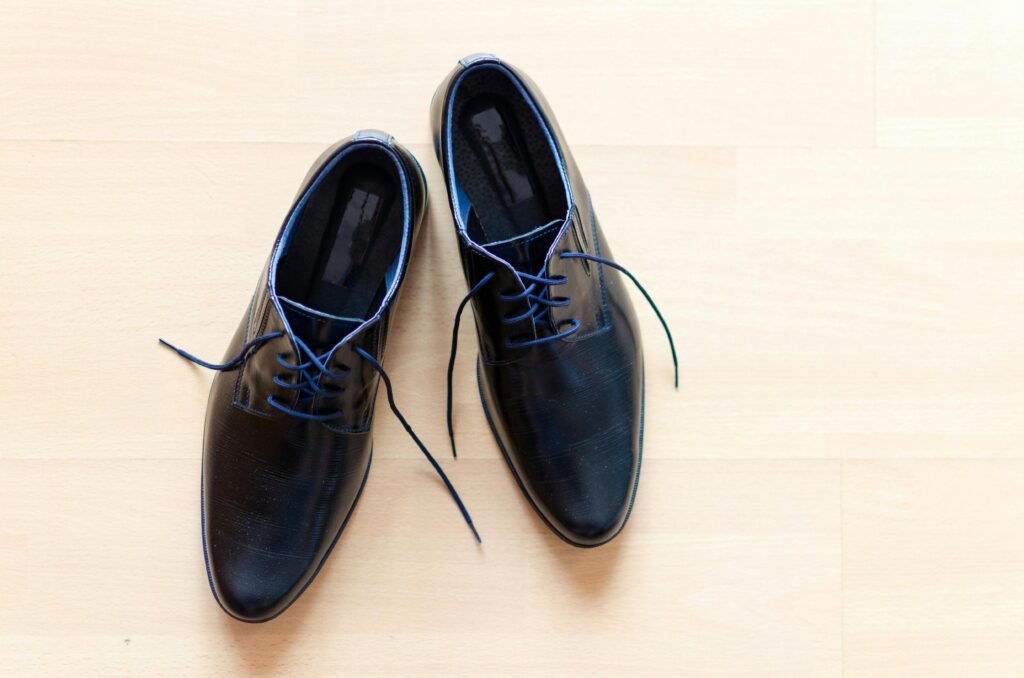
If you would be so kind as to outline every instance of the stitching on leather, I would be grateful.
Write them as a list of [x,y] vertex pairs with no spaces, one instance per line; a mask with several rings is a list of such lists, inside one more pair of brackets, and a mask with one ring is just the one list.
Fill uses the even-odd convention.
[[483,348],[479,347],[479,359],[485,364],[493,366],[502,366],[514,364],[520,361],[517,359],[496,360],[487,358],[483,354]]
[[[244,373],[247,364],[242,364],[239,368],[235,386],[233,404],[246,411],[266,417],[272,413],[263,410],[259,410],[251,406],[251,392],[246,388],[247,396],[245,402],[240,399],[242,381]],[[263,334],[268,321],[271,304],[267,302],[264,306],[259,325],[258,334]]]
[[[476,322],[477,318],[477,313],[476,309],[477,299],[473,299],[472,304],[474,316],[474,329],[477,330],[478,345],[479,357],[489,364],[508,364],[513,361],[496,361],[488,355],[483,342],[480,337]],[[472,257],[478,257],[482,262],[477,262],[472,258],[469,259],[470,265],[470,273],[475,272],[477,267],[481,263],[493,264],[494,262],[487,257],[476,250],[468,247],[467,250]],[[468,287],[472,287],[475,283],[470,282]],[[460,248],[462,244],[460,240]]]
[[[245,408],[244,404],[241,400],[243,394],[242,385],[242,374],[244,370],[244,364],[238,369],[233,390],[232,404],[240,407]],[[256,292],[254,292],[253,298],[250,303],[250,307],[248,311],[248,318],[244,338],[248,341],[251,334],[253,308],[255,305],[255,300]]]
[[[368,405],[364,410],[358,424],[354,426],[341,426],[332,424],[328,421],[320,423],[327,429],[337,433],[369,433],[372,428],[372,420],[376,395],[380,377],[374,372],[374,377],[378,380],[368,401]],[[382,345],[382,325],[390,320],[390,315],[384,315],[378,323],[366,331],[363,336],[368,345],[373,348],[373,352],[379,355],[383,354]],[[337,354],[333,354],[331,360],[337,365]],[[353,353],[354,357],[357,361],[361,360],[358,355]]]
[[550,235],[552,230],[560,230],[562,224],[556,224],[526,239],[517,239],[515,238],[484,245],[484,247],[492,247],[498,245],[517,244],[529,242],[542,237]]
[[[369,340],[373,342],[374,348],[374,353],[383,357],[385,340],[384,335],[388,332],[390,323],[390,313],[386,316],[382,316],[381,321],[370,330]],[[368,400],[368,405],[363,414],[363,418],[362,427],[368,429],[371,427],[372,417],[375,410],[375,405],[381,379],[380,374],[374,374],[375,380],[372,394]]]
[[[252,332],[254,315],[259,291],[263,280],[263,275],[261,274],[256,287],[252,295],[247,313],[245,340],[247,341],[255,336]],[[241,385],[244,365],[239,368],[233,393],[233,404],[238,404],[247,409],[247,405],[239,400],[242,396],[247,403],[250,396],[248,389],[242,390]]]
[[329,319],[322,316],[318,316],[294,306],[289,306],[289,308],[292,312],[297,313],[311,320],[318,321],[325,321]]
[[248,413],[259,417],[264,419],[269,420],[273,419],[275,415],[271,412],[258,410],[248,407],[239,403],[232,403],[237,405],[239,408],[244,410]]
[[[598,256],[602,256],[600,246],[600,240],[597,227],[596,214],[593,207],[590,191],[588,189],[587,194],[587,199],[588,209],[590,213],[594,253]],[[611,324],[611,320],[608,308],[608,304],[607,293],[605,285],[604,265],[597,264],[599,276],[601,293],[602,297],[602,313],[604,317],[604,322],[607,326]]]
[[[601,334],[612,329],[612,324],[608,310],[607,291],[605,285],[604,266],[595,262],[595,266],[598,270],[599,284],[601,295],[601,309],[602,323],[593,330],[589,332],[564,338],[562,341],[568,343],[578,342]],[[600,244],[596,224],[596,218],[588,190],[587,197],[591,220],[591,226],[594,254],[601,257]]]
[[346,427],[333,425],[328,422],[321,422],[324,427],[333,432],[343,434],[355,434],[368,433],[370,432],[370,428],[366,426],[354,427]]
[[[253,293],[251,297],[249,307],[247,311],[246,334],[246,340],[251,336],[252,321],[256,303],[256,298],[259,287],[259,282],[257,288]],[[262,280],[262,275],[260,279]]]
[[585,334],[579,335],[571,335],[573,336],[563,338],[562,341],[566,343],[577,343],[590,338],[609,332],[612,328],[610,324],[606,324],[601,326],[594,330]]

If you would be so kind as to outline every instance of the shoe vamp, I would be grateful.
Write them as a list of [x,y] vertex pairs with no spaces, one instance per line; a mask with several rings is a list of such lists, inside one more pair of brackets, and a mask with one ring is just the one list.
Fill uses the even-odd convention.
[[484,365],[488,406],[497,421],[502,442],[523,480],[537,493],[572,503],[585,502],[591,497],[610,497],[629,493],[636,467],[639,448],[641,369],[632,351],[616,346],[610,332],[601,337],[592,337],[582,342],[563,342],[549,351],[548,359],[532,360],[500,365]]
[[208,544],[222,553],[234,552],[237,558],[245,558],[246,551],[302,560],[317,560],[330,543],[354,502],[369,462],[369,433],[338,433],[322,423],[283,416],[264,417],[222,401],[214,406],[213,397],[208,415],[203,470],[204,505]]

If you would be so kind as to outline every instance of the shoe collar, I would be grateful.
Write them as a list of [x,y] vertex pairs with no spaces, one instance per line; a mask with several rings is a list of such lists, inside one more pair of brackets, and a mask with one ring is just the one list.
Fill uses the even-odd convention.
[[443,162],[455,226],[458,234],[466,246],[510,272],[525,289],[526,285],[519,276],[519,271],[507,261],[487,247],[473,240],[468,234],[468,223],[470,219],[470,206],[468,197],[455,176],[452,135],[453,124],[452,116],[457,91],[463,79],[470,73],[485,69],[497,70],[508,76],[517,90],[523,97],[540,122],[549,146],[557,161],[557,165],[565,192],[567,210],[559,229],[544,257],[545,265],[550,261],[558,245],[571,225],[574,208],[574,198],[565,158],[550,122],[519,74],[510,66],[502,63],[493,55],[472,55],[459,62],[462,68],[448,88],[443,117],[444,155]]
[[[406,169],[401,159],[390,145],[375,137],[352,137],[340,145],[337,153],[329,157],[315,173],[303,192],[293,205],[280,231],[268,263],[266,292],[290,340],[296,329],[311,331],[328,341],[336,341],[328,353],[332,354],[355,337],[378,323],[396,295],[405,272],[411,251],[413,234],[413,196]],[[395,163],[400,181],[403,203],[403,232],[398,258],[387,274],[387,291],[380,305],[371,317],[364,320],[335,316],[311,309],[278,295],[276,289],[276,274],[280,259],[287,251],[292,233],[311,196],[341,160],[350,154],[371,145],[380,147]],[[290,317],[302,324],[301,328],[293,327]]]

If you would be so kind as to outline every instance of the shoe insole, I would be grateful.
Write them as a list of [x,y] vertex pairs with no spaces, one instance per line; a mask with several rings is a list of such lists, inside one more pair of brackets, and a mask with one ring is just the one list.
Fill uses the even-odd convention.
[[471,152],[473,161],[462,174],[469,175],[466,189],[479,220],[479,227],[488,242],[508,240],[527,233],[552,219],[552,211],[537,169],[531,159],[529,147],[512,107],[500,97],[490,94],[481,94],[466,102],[459,113],[459,129]]
[[311,266],[301,303],[319,311],[337,316],[366,319],[376,311],[386,294],[389,282],[388,272],[399,256],[402,237],[400,201],[396,201],[397,189],[395,180],[386,172],[373,164],[361,163],[346,169],[338,182],[338,187]]

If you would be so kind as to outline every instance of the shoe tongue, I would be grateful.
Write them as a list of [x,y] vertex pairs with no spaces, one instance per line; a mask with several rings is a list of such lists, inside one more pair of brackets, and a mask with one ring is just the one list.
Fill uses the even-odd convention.
[[518,270],[532,272],[540,270],[543,266],[553,240],[564,224],[564,219],[558,219],[537,227],[518,237],[482,244],[484,248],[493,254],[509,263]]
[[325,314],[283,297],[279,297],[284,314],[288,323],[295,335],[308,345],[310,349],[319,354],[326,352],[335,346],[350,333],[359,327],[365,321],[358,319],[346,318]]

